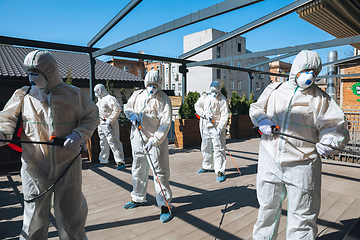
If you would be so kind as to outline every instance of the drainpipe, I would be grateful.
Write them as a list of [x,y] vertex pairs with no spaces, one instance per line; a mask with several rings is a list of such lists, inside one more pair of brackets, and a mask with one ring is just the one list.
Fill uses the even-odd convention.
[[[336,102],[337,102],[337,99],[336,78],[327,78],[327,87],[326,91],[332,99]],[[327,61],[329,62],[336,61],[338,58],[337,51],[332,51],[328,53],[328,56]],[[327,67],[328,75],[336,75],[337,73],[337,67],[333,65],[331,65]]]
[[172,71],[171,67],[172,68],[171,64],[169,61],[169,65],[168,80],[168,89],[167,87],[168,90],[171,89],[171,83]]

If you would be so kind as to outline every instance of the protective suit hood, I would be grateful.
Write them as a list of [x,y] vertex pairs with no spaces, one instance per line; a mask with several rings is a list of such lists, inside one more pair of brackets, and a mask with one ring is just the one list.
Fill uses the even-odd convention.
[[300,72],[307,69],[312,70],[314,70],[314,73],[315,77],[319,74],[322,68],[321,58],[320,57],[318,53],[314,51],[302,50],[295,58],[290,71],[289,80],[290,85],[296,88],[298,85],[295,79],[296,75]]
[[24,70],[28,73],[28,71],[32,69],[36,69],[42,72],[47,80],[48,82],[46,88],[50,90],[52,89],[63,82],[63,80],[59,72],[55,59],[50,52],[42,50],[36,50],[31,52],[25,57],[23,66]]
[[220,92],[220,86],[218,82],[219,81],[213,81],[210,85],[209,89],[211,93],[212,92]]
[[160,80],[158,72],[154,70],[149,71],[147,74],[146,73],[144,84],[145,84],[145,88],[149,85],[156,85],[158,86],[158,90],[160,90],[161,86],[161,80]]
[[109,95],[109,94],[106,89],[104,85],[102,84],[98,84],[94,87],[94,91],[98,96],[96,97],[100,97],[100,98],[105,96],[108,95]]

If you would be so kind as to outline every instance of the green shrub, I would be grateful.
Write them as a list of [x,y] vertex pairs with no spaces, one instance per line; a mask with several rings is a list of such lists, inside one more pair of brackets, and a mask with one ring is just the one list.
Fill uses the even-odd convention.
[[227,100],[227,93],[224,82],[222,82],[221,86],[220,90],[221,88],[221,92],[225,97]]
[[241,97],[234,91],[233,91],[230,103],[230,110],[231,114],[236,115],[247,115],[249,112],[250,104],[255,102],[253,98],[255,97],[251,91],[250,97],[250,100],[247,100],[247,98],[245,94]]
[[182,103],[179,109],[180,120],[181,119],[194,118],[195,112],[195,106],[194,106],[200,96],[200,94],[199,93],[195,91],[196,92],[190,92],[186,95],[184,99],[184,103]]

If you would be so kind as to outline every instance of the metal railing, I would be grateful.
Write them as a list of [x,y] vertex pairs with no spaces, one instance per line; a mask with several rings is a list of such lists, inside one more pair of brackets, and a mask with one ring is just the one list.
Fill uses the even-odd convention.
[[[345,149],[348,150],[355,152],[360,152],[360,106],[355,107],[357,108],[349,108],[343,107],[343,112],[344,112],[348,122],[348,127],[350,138],[350,140]],[[330,159],[347,162],[356,163],[360,164],[360,156],[349,153],[344,152],[340,152],[336,155],[334,155],[330,157],[327,158]]]

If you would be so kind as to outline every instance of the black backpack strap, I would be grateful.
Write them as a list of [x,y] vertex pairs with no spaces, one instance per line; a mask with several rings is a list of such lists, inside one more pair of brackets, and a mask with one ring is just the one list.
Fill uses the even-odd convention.
[[32,86],[30,86],[25,95],[29,94],[30,91]]
[[281,86],[283,82],[282,82],[273,90],[276,90]]

